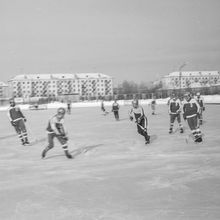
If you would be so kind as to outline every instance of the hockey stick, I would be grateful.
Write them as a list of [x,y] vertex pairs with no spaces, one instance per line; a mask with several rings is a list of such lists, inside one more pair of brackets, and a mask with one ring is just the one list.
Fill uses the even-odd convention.
[[145,133],[147,129],[148,128],[145,128],[136,121],[135,122]]

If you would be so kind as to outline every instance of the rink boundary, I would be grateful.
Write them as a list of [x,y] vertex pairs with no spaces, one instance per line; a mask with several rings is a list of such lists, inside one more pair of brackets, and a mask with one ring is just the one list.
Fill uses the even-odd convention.
[[[73,102],[72,104],[72,108],[92,107],[100,107],[101,105],[101,101],[92,101],[88,102]],[[207,104],[216,105],[220,105],[220,95],[212,95],[214,96],[209,95],[207,96],[202,96],[204,99],[204,103]],[[55,109],[61,107],[67,108],[67,104],[66,103],[58,102],[53,102],[55,103],[44,104],[42,105],[47,106],[47,109]],[[130,106],[132,101],[133,100],[118,100],[119,105],[122,106]],[[169,98],[165,98],[167,99],[156,99],[156,104],[161,105],[167,104]],[[139,103],[142,105],[150,105],[152,99],[149,99],[145,100],[139,100]],[[32,105],[26,104],[22,104],[20,105],[18,104],[21,109],[24,110],[31,110],[28,108]],[[112,106],[112,105],[114,101],[104,101],[104,105],[107,106]],[[4,106],[0,107],[0,111],[7,111],[9,107],[9,104],[8,106]]]

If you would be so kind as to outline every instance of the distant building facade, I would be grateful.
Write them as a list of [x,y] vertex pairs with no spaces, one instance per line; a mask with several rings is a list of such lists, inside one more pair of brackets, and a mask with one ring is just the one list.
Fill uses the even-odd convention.
[[0,82],[0,99],[5,99],[9,98],[11,94],[10,93],[10,89],[8,85],[3,82]]
[[174,72],[170,73],[162,78],[162,85],[163,89],[178,89],[197,88],[208,87],[213,86],[220,85],[220,73],[217,71],[185,71],[183,72]]
[[62,74],[35,74],[19,75],[8,81],[13,91],[13,97],[17,98],[22,97],[20,98],[41,97],[57,97],[65,95],[76,94],[83,97],[95,97],[113,95],[113,80],[110,76],[99,73],[81,73],[73,74],[66,73]]

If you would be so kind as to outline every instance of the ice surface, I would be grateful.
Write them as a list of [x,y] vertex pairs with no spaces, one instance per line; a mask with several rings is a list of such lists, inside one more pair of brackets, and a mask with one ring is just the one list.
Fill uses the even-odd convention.
[[[128,114],[129,106],[121,106],[120,113],[120,121],[115,121],[112,113],[103,116],[100,107],[72,108],[72,115],[66,115],[65,120],[69,138],[69,150],[75,157],[72,161],[65,157],[62,149],[57,141],[55,148],[48,152],[46,159],[41,160],[41,153],[46,145],[46,128],[48,119],[55,113],[55,109],[37,111],[23,110],[24,114],[27,118],[27,126],[30,138],[35,143],[31,146],[21,146],[12,126],[9,122],[5,110],[0,112],[1,121],[0,134],[0,219],[5,220],[9,219],[24,220],[54,220],[58,219],[89,220],[157,220],[220,219],[220,136],[220,128],[219,105],[207,105],[204,114],[205,124],[200,128],[204,134],[204,143],[195,144],[190,140],[187,145],[186,140],[190,132],[185,122],[183,122],[186,129],[184,134],[176,133],[169,136],[169,119],[166,105],[157,105],[156,110],[156,115],[151,115],[150,105],[143,105],[149,119],[149,134],[157,138],[149,145],[145,145],[143,137],[137,134],[135,123],[128,120]],[[105,108],[110,111],[110,105]]]

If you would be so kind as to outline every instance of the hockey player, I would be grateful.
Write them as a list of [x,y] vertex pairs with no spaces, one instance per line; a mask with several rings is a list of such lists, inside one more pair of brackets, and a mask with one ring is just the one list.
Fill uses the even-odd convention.
[[199,92],[197,92],[196,95],[196,100],[198,103],[200,107],[199,112],[198,118],[200,126],[201,125],[203,124],[203,111],[205,111],[204,102],[203,98],[201,97]]
[[7,114],[12,125],[15,129],[15,130],[18,135],[18,136],[21,141],[22,145],[30,144],[28,140],[27,132],[26,127],[24,122],[26,122],[26,118],[25,117],[18,106],[16,106],[16,104],[14,100],[12,98],[10,101],[10,106]]
[[118,104],[116,99],[115,99],[113,104],[112,105],[112,111],[114,114],[116,120],[118,121],[119,119],[119,104]]
[[175,94],[172,94],[172,96],[169,102],[169,110],[168,110],[170,117],[170,126],[169,133],[171,134],[173,132],[173,128],[175,120],[176,118],[178,123],[179,124],[180,132],[181,133],[183,133],[183,127],[181,123],[181,115],[180,117],[181,109],[181,105],[180,101],[176,96]]
[[156,105],[156,101],[154,97],[151,102],[152,115],[155,115]]
[[50,119],[48,125],[47,129],[48,135],[48,146],[43,150],[42,154],[42,158],[44,158],[45,157],[47,152],[54,147],[54,138],[56,137],[61,144],[65,154],[67,158],[71,159],[72,158],[73,158],[71,154],[69,153],[67,143],[68,140],[66,131],[64,127],[64,123],[65,109],[61,107],[57,109],[57,114]]
[[187,120],[189,127],[194,137],[194,141],[197,142],[202,142],[202,135],[198,125],[198,116],[200,107],[196,100],[192,98],[190,93],[187,93],[183,96],[185,97],[185,101],[183,103],[183,116],[184,120]]
[[101,102],[101,109],[104,113],[104,115],[107,115],[109,113],[105,110],[104,101],[103,99]]
[[150,142],[150,136],[148,135],[147,128],[148,123],[147,121],[147,117],[145,116],[143,108],[140,106],[138,101],[137,99],[132,101],[132,107],[129,113],[130,119],[132,122],[134,118],[137,125],[137,130],[140,135],[144,136],[145,140],[145,144],[149,144]]
[[71,114],[71,101],[69,99],[67,102],[67,113],[70,114]]

